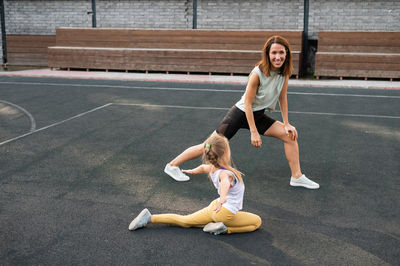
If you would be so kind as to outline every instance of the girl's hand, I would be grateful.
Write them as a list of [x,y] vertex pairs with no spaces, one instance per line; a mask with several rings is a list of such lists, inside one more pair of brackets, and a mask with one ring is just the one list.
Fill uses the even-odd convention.
[[298,134],[297,131],[295,127],[289,124],[287,125],[284,126],[284,127],[286,135],[292,139],[292,140],[296,140],[298,138]]
[[184,169],[180,170],[184,173],[191,174],[192,175],[196,174],[195,169],[183,170]]
[[221,202],[218,202],[215,207],[214,211],[217,213],[221,210],[222,204]]
[[204,173],[209,173],[211,170],[211,166],[209,165],[203,164],[193,169],[185,170],[180,170],[184,173],[187,173],[192,175]]
[[259,133],[257,132],[251,132],[251,143],[254,147],[259,148],[261,148],[262,144],[262,141]]

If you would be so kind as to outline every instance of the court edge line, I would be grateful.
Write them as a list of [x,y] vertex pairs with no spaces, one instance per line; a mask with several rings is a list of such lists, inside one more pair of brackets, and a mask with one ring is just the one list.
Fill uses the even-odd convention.
[[[216,89],[210,89],[188,88],[173,88],[153,87],[131,86],[112,85],[108,85],[76,84],[41,83],[31,82],[33,83],[25,82],[4,82],[0,81],[0,84],[11,84],[34,85],[59,86],[84,87],[95,87],[106,88],[137,89],[153,90],[176,91],[193,91],[216,92],[225,92],[230,93],[228,92],[239,93],[244,93],[244,90],[234,90],[230,89],[226,90]],[[287,95],[301,95],[322,96],[345,97],[353,97],[376,98],[387,98],[400,99],[400,96],[380,95],[369,95],[353,94],[349,94],[319,93],[297,92],[292,92],[288,91]],[[291,86],[289,83],[289,87]]]
[[[228,110],[231,108],[215,107],[198,107],[190,106],[168,105],[162,105],[146,104],[124,103],[112,103],[113,105],[130,106],[151,107],[156,108],[154,107],[169,108],[190,109],[194,109],[215,110]],[[395,119],[400,119],[400,116],[396,116],[374,115],[352,114],[329,113],[319,112],[308,112],[294,111],[290,111],[287,113],[299,114],[320,115],[339,116],[360,117],[380,118]],[[280,113],[280,111],[276,110],[273,112]]]
[[8,143],[25,137],[35,133],[38,132],[48,129],[48,128],[56,126],[64,123],[77,118],[81,117],[85,115],[96,111],[109,106],[113,104],[112,103],[108,103],[108,104],[103,105],[77,115],[71,117],[66,119],[49,125],[35,130],[24,134],[14,138],[1,142],[0,141],[0,146],[1,146]]
[[[107,103],[107,104],[100,106],[79,114],[63,120],[30,132],[11,139],[1,142],[0,141],[0,146],[8,143],[22,138],[30,135],[34,133],[42,131],[47,129],[64,123],[77,118],[81,117],[85,115],[107,107],[112,105],[121,106],[134,106],[156,108],[154,107],[165,108],[192,109],[209,110],[228,110],[231,108],[215,107],[200,107],[190,106],[168,105],[141,104],[129,103]],[[400,119],[400,117],[396,116],[367,115],[351,114],[326,113],[316,112],[307,112],[293,111],[289,111],[289,113],[297,114],[320,115],[340,116],[357,117],[381,118],[392,119]],[[280,113],[280,111],[273,111],[276,113]]]

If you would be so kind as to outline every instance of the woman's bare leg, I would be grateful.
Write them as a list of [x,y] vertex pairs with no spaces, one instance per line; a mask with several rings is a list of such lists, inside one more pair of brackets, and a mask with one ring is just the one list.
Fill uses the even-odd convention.
[[[204,143],[202,143],[197,145],[189,147],[170,162],[169,165],[174,166],[179,166],[183,163],[190,160],[200,157],[202,155],[204,148]],[[215,130],[212,134],[218,134]]]
[[183,163],[190,160],[194,159],[201,156],[203,152],[204,146],[204,144],[199,144],[188,148],[180,154],[169,163],[172,166],[179,166]]
[[299,150],[297,140],[292,140],[290,136],[287,136],[284,128],[284,124],[280,121],[276,121],[264,134],[266,136],[274,137],[283,141],[284,145],[285,154],[289,164],[291,171],[292,177],[297,178],[302,176],[300,165],[299,156]]

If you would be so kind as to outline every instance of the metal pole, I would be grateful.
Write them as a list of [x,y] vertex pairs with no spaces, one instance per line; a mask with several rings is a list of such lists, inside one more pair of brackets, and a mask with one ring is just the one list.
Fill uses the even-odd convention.
[[6,64],[7,62],[7,53],[6,36],[5,19],[4,4],[4,0],[0,0],[1,18],[1,26],[2,44],[3,60],[3,64]]
[[197,29],[197,0],[193,0],[193,29]]
[[303,32],[303,47],[302,66],[302,73],[305,74],[306,74],[307,70],[308,50],[308,34],[309,14],[309,0],[304,0],[304,13]]
[[96,26],[96,1],[94,0],[92,0],[92,27],[95,28],[96,28],[97,24]]

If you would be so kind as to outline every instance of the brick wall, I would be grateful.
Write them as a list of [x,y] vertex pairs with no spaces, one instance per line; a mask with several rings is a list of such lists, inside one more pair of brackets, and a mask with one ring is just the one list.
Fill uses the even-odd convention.
[[49,35],[54,35],[56,27],[66,26],[75,27],[91,27],[92,23],[91,16],[86,13],[91,10],[91,1],[73,0],[4,0],[5,10],[6,30],[7,34],[12,34]]
[[339,0],[335,1],[329,0],[310,0],[309,27],[309,37],[312,39],[317,39],[319,31],[328,30],[345,30],[386,31],[400,31],[400,1],[368,0]]
[[111,28],[170,28],[181,29],[192,28],[192,11],[193,1],[177,0],[111,0],[96,0],[97,20],[97,27]]
[[269,1],[249,0],[243,1],[221,0],[217,1],[209,0],[200,0],[198,3],[198,28],[221,29],[274,29],[301,30],[303,27],[303,0]]

